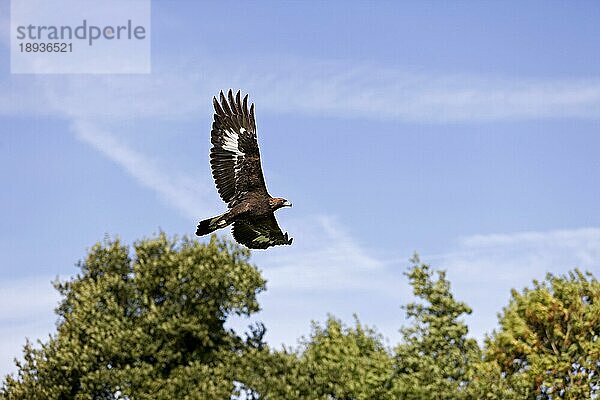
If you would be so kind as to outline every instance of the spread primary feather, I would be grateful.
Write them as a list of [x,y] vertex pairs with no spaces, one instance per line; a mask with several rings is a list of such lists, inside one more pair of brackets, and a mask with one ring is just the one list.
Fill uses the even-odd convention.
[[262,170],[256,132],[256,127],[253,103],[248,109],[248,95],[241,99],[239,90],[234,96],[230,89],[226,97],[222,91],[218,98],[213,98],[213,105],[215,110],[211,133],[210,163],[214,180],[219,194],[228,205],[228,211],[218,216],[201,221],[198,225],[196,233],[199,237],[210,233],[217,229],[233,224],[233,235],[236,241],[250,248],[267,248],[274,245],[291,244],[293,240],[282,232],[277,223],[274,213],[277,209],[291,205],[286,199],[270,197],[267,190]]

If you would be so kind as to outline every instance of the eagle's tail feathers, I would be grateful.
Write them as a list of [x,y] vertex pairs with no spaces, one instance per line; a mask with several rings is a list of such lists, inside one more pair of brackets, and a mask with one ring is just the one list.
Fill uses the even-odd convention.
[[227,213],[218,216],[207,219],[200,221],[197,227],[196,234],[198,236],[202,236],[229,225],[229,221],[227,221]]

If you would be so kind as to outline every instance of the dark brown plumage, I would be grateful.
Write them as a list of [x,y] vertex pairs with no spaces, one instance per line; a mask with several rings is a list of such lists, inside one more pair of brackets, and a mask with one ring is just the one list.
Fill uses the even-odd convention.
[[228,205],[228,212],[202,221],[198,224],[196,235],[202,236],[233,223],[233,235],[236,241],[250,248],[263,249],[276,245],[292,244],[292,238],[288,238],[288,234],[281,231],[274,216],[274,210],[291,205],[286,199],[271,197],[267,191],[263,175],[257,138],[253,103],[248,109],[248,94],[241,100],[239,90],[235,97],[230,89],[227,96],[220,92],[220,101],[215,97],[213,101],[215,112],[212,126],[210,160],[212,172],[219,195]]

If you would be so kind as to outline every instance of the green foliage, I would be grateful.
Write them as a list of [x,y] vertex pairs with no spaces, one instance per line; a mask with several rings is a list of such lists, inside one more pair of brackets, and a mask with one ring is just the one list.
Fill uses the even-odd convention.
[[346,327],[337,319],[330,317],[323,326],[314,322],[311,336],[303,342],[297,351],[285,350],[278,352],[266,352],[254,359],[261,361],[254,363],[260,366],[243,382],[263,399],[321,399],[325,400],[346,399],[387,399],[385,384],[389,378],[393,361],[382,343],[382,337],[372,330],[363,326],[356,320],[355,327]]
[[470,366],[480,358],[480,351],[475,340],[467,338],[468,328],[459,317],[471,313],[471,309],[464,303],[455,300],[450,290],[450,284],[447,280],[443,271],[437,272],[437,280],[429,265],[420,262],[416,255],[412,260],[413,264],[407,275],[416,297],[422,300],[422,303],[411,303],[406,306],[407,316],[413,321],[413,325],[402,329],[404,341],[395,348],[396,359],[393,383],[393,391],[397,398],[406,399],[455,399],[466,398],[465,388],[471,373]]
[[8,377],[1,393],[5,399],[43,400],[52,399],[206,399],[227,398],[233,393],[238,361],[248,344],[223,325],[231,314],[248,315],[259,310],[255,295],[264,289],[264,281],[257,270],[248,263],[249,252],[215,237],[206,246],[190,240],[172,240],[162,235],[136,243],[131,258],[128,248],[117,241],[95,245],[81,265],[81,273],[69,282],[54,284],[64,298],[57,310],[59,320],[56,334],[37,348],[28,343],[24,350],[24,361],[18,364],[18,377]]
[[589,274],[585,275],[577,269],[566,276],[554,276],[549,274],[544,282],[534,282],[533,289],[525,289],[522,294],[513,290],[511,300],[500,318],[500,328],[487,342],[486,359],[497,366],[496,381],[501,377],[509,391],[519,394],[521,398],[554,399],[590,399],[600,395],[600,283]]
[[384,386],[390,375],[392,364],[392,358],[387,352],[383,344],[383,338],[371,329],[365,327],[356,319],[354,328],[347,328],[337,319],[330,317],[324,327],[314,323],[311,337],[304,342],[305,349],[300,360],[308,383],[313,392],[313,398],[324,399],[352,399],[363,400],[376,398],[381,399],[386,398]]
[[410,324],[401,330],[403,338],[393,351],[385,347],[381,335],[357,321],[350,328],[332,316],[322,325],[314,322],[311,334],[295,349],[272,350],[262,341],[266,329],[259,322],[242,338],[224,325],[231,315],[250,315],[260,309],[255,296],[265,288],[265,281],[249,261],[250,252],[230,242],[212,237],[208,245],[187,239],[170,239],[162,234],[135,243],[132,251],[117,240],[95,245],[80,265],[81,273],[67,282],[54,283],[63,298],[56,311],[58,315],[57,331],[44,342],[25,345],[17,376],[8,376],[0,390],[0,400],[72,400],[228,399],[239,395],[244,399],[329,400],[398,399],[402,400],[459,399],[518,400],[590,399],[600,397],[600,282],[576,270],[563,277],[550,276],[519,294],[516,290],[500,318],[500,329],[487,339],[483,352],[474,340],[467,337],[468,329],[462,318],[472,311],[465,303],[455,300],[444,272],[437,272],[415,256],[406,275],[418,300],[405,307]]

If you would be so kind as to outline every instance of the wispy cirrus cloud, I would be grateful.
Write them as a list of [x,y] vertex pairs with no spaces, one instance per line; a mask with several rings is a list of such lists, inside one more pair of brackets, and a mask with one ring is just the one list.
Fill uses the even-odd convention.
[[328,115],[343,117],[394,120],[421,123],[474,122],[506,120],[560,118],[600,118],[600,79],[541,79],[522,77],[500,77],[468,74],[418,73],[405,70],[369,65],[355,65],[349,68],[346,64],[293,62],[278,64],[284,73],[268,73],[259,69],[250,69],[246,75],[238,75],[234,82],[259,94],[262,106],[267,106],[274,111]]
[[577,267],[600,270],[600,228],[590,227],[586,228],[559,230],[518,232],[505,234],[472,235],[459,240],[457,251],[442,256],[440,260],[454,271],[462,273],[467,278],[473,281],[500,280],[520,280],[533,276],[542,277],[547,272],[558,272]]
[[21,357],[21,350],[26,337],[33,341],[42,338],[50,333],[57,316],[52,312],[59,302],[59,294],[53,287],[51,283],[56,277],[43,276],[31,278],[8,280],[3,281],[0,290],[0,377],[16,369],[12,359]]
[[475,336],[480,338],[496,326],[496,315],[508,302],[511,289],[521,290],[535,279],[542,280],[547,273],[562,274],[575,268],[592,272],[597,276],[600,272],[600,228],[594,227],[585,228],[472,235],[459,240],[455,248],[445,254],[424,256],[423,259],[438,268],[447,269],[449,278],[459,297],[473,307],[474,313],[468,320],[471,330]]
[[197,180],[186,174],[180,174],[175,171],[169,171],[150,156],[144,154],[130,147],[108,131],[88,121],[76,120],[72,125],[72,130],[77,138],[101,153],[119,166],[140,185],[155,192],[161,199],[165,201],[187,218],[195,219],[199,208],[216,211],[215,205],[216,196]]
[[387,289],[386,285],[382,286],[378,274],[385,271],[385,262],[348,233],[347,229],[334,216],[316,215],[306,216],[300,220],[290,219],[282,214],[281,218],[286,227],[297,239],[291,247],[271,250],[268,257],[258,252],[254,257],[264,266],[268,268],[266,272],[272,288],[280,288],[290,291],[318,291],[375,290],[382,291]]
[[[262,111],[351,118],[378,119],[419,123],[467,123],[506,120],[570,118],[585,119],[600,119],[600,78],[542,79],[534,77],[503,77],[468,74],[418,73],[400,69],[373,65],[289,59],[240,64],[218,61],[221,68],[215,69],[209,61],[197,62],[192,68],[184,61],[185,69],[170,65],[156,66],[152,75],[112,76],[38,76],[33,79],[15,76],[0,84],[3,90],[0,100],[0,113],[13,112],[50,113],[70,118],[105,118],[118,119],[135,117],[169,119],[193,118],[210,112],[210,98],[221,89],[240,88],[251,93]],[[23,96],[28,99],[13,101]]]

